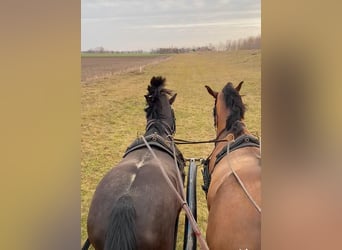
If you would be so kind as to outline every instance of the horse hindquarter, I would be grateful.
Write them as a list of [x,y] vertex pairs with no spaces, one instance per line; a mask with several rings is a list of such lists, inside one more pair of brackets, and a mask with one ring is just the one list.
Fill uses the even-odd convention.
[[[244,192],[242,188],[232,174],[228,175],[218,189],[211,203],[208,220],[207,235],[208,244],[211,250],[218,250],[241,249],[256,250],[261,249],[260,243],[261,219],[261,215],[257,210]],[[255,167],[239,169],[238,174],[240,178],[241,178],[248,191],[259,206],[261,201],[260,167]]]
[[[88,232],[89,238],[92,244],[98,250],[104,249],[106,235],[108,236],[107,243],[113,249],[117,249],[113,246],[119,246],[119,249],[173,249],[174,241],[174,229],[176,220],[180,210],[180,205],[171,190],[167,185],[161,174],[159,167],[151,157],[146,154],[146,150],[137,150],[128,156],[117,166],[112,169],[100,182],[95,192],[88,216]],[[164,153],[156,150],[157,155],[168,170],[168,172],[172,179],[176,181],[175,174],[174,160]],[[127,239],[130,239],[137,244],[128,244]],[[118,239],[126,239],[124,242]],[[125,235],[120,233],[126,231]]]

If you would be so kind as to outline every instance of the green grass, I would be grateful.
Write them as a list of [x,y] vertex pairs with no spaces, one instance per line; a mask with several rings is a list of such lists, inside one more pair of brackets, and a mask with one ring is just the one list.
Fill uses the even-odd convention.
[[[111,78],[91,84],[82,84],[81,137],[81,193],[82,197],[81,212],[81,223],[82,243],[87,238],[86,227],[86,220],[89,207],[96,186],[105,173],[119,162],[126,148],[139,134],[143,134],[146,122],[144,112],[145,102],[144,95],[150,78],[155,75],[161,75],[167,78],[167,87],[174,90],[178,93],[174,106],[177,123],[177,130],[176,137],[191,140],[203,140],[215,137],[215,131],[213,125],[212,109],[215,102],[207,92],[203,85],[209,85],[216,90],[220,90],[229,81],[236,85],[242,80],[246,81],[239,92],[244,95],[243,100],[248,106],[245,119],[245,123],[250,131],[260,135],[261,99],[260,93],[261,89],[261,81],[260,66],[261,56],[260,51],[237,51],[235,52],[217,52],[195,53],[174,55],[170,60],[154,65],[147,66],[142,73],[130,73],[115,75]],[[197,183],[198,213],[198,222],[204,236],[207,224],[207,210],[205,196],[201,189],[202,177],[199,168]],[[196,145],[183,145],[179,146],[185,157],[207,157],[214,145],[202,144]],[[177,249],[182,249],[184,216],[182,212],[180,221],[177,245]]]
[[97,53],[81,52],[81,57],[134,57],[140,56],[145,57],[153,57],[163,55],[169,55],[167,54],[161,54],[145,52],[141,53],[110,53],[112,52]]

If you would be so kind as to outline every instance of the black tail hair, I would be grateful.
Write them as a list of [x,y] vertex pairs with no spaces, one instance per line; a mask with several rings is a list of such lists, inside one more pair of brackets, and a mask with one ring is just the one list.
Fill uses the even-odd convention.
[[120,249],[121,250],[136,250],[136,237],[135,228],[136,211],[134,207],[132,198],[128,195],[123,195],[125,196],[120,197],[114,206],[110,215],[108,227],[106,235],[105,240],[104,250]]
[[90,242],[88,238],[87,239],[84,244],[81,250],[88,250],[90,246]]

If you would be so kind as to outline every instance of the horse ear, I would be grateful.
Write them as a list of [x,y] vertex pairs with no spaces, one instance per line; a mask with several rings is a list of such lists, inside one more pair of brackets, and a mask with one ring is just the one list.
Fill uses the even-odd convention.
[[172,105],[174,102],[176,98],[177,94],[176,92],[169,100],[169,104]]
[[216,99],[218,95],[218,92],[215,91],[210,88],[209,86],[205,85],[206,88],[209,94],[211,95]]
[[239,92],[241,88],[243,83],[245,82],[243,81],[241,81],[237,87],[235,89]]

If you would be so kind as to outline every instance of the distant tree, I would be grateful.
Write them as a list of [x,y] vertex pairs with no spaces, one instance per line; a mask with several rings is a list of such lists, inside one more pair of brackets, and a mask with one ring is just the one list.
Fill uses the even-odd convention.
[[227,40],[225,45],[225,49],[226,51],[230,51],[231,49],[231,40]]
[[217,46],[217,51],[225,51],[226,49],[226,45],[222,42],[220,42]]
[[[259,35],[257,36],[251,36],[246,38],[242,38],[233,40],[226,40],[226,42],[220,42],[214,45],[213,43],[209,43],[205,46],[199,46],[183,47],[179,48],[174,46],[171,46],[167,48],[159,48],[153,49],[152,48],[151,53],[165,54],[178,53],[186,53],[200,51],[228,51],[241,50],[260,49],[261,47],[261,36]],[[137,53],[142,53],[142,51],[138,49]]]

